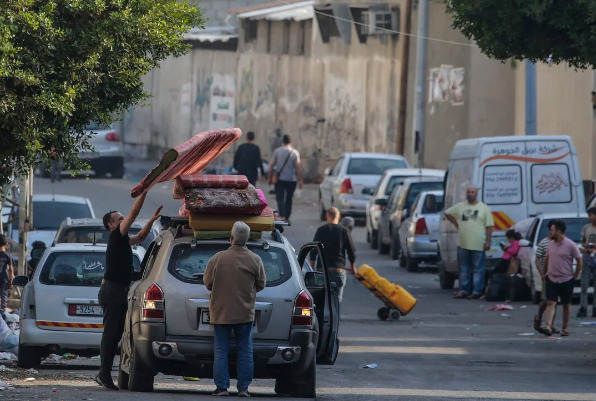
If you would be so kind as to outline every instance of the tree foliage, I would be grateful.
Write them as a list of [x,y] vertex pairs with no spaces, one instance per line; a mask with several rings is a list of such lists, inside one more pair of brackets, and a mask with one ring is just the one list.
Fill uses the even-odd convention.
[[460,30],[466,37],[475,41],[482,51],[490,57],[502,60],[510,58],[519,59],[529,59],[533,61],[547,60],[550,56],[554,63],[566,62],[575,67],[580,68],[596,67],[596,1],[591,0],[447,0],[447,9],[453,16],[453,27]]
[[90,121],[108,124],[116,113],[145,100],[148,96],[143,87],[142,77],[169,56],[180,56],[188,50],[188,45],[182,42],[183,34],[193,27],[202,26],[203,20],[199,9],[187,3],[174,0],[0,0],[0,184],[5,182],[13,174],[18,175],[42,161],[48,162],[61,158],[76,169],[83,166],[77,156],[79,151],[90,148],[84,128]]

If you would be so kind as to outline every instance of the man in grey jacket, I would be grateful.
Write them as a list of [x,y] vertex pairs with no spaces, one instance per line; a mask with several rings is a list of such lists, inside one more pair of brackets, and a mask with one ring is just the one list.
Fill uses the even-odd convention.
[[249,397],[248,388],[252,381],[254,369],[253,356],[253,323],[255,316],[256,293],[265,288],[266,280],[264,266],[260,257],[249,250],[246,246],[250,233],[250,228],[243,221],[237,221],[233,226],[230,239],[231,247],[214,255],[208,263],[204,275],[204,283],[211,292],[210,301],[210,321],[214,328],[214,366],[213,371],[216,388],[212,395],[227,396],[230,383],[228,368],[228,355],[231,333],[233,329],[236,338],[237,348],[237,380],[238,397]]

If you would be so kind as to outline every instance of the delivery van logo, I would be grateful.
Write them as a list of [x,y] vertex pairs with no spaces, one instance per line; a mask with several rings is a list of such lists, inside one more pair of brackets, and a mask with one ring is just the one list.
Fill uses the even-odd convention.
[[521,162],[538,163],[553,163],[562,159],[570,155],[570,151],[558,155],[554,155],[559,152],[567,150],[567,148],[562,146],[555,147],[541,146],[537,148],[519,148],[517,147],[513,149],[493,149],[493,156],[488,157],[481,161],[480,166],[482,166],[492,161],[499,160],[517,161]]
[[494,222],[494,229],[497,230],[507,230],[512,227],[515,223],[505,212],[501,211],[494,211],[496,212],[492,212],[492,214]]

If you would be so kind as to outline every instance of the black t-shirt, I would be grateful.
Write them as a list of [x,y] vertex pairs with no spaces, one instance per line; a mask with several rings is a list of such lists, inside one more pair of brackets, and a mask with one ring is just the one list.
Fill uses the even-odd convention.
[[106,269],[104,275],[105,280],[121,283],[127,285],[131,283],[134,271],[132,250],[128,233],[122,236],[119,226],[111,232],[108,238],[106,254]]
[[256,176],[258,169],[264,175],[259,145],[251,143],[244,143],[238,147],[234,159],[234,167],[238,172],[240,174],[248,176]]
[[7,283],[8,283],[9,279],[8,270],[9,272],[9,267],[11,264],[11,259],[9,255],[4,251],[0,251],[0,285]]
[[[350,234],[346,228],[338,224],[327,223],[319,227],[316,232],[313,241],[317,242],[318,241],[323,242],[325,259],[327,267],[341,268],[346,266],[346,253],[351,264],[355,262],[355,249]],[[316,251],[311,252],[311,258],[316,258]]]

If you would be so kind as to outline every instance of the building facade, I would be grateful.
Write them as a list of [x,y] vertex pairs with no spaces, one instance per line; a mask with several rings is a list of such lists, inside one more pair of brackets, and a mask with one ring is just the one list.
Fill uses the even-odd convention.
[[[164,150],[208,129],[237,126],[244,132],[254,131],[265,159],[280,145],[282,134],[289,134],[302,155],[307,180],[316,181],[325,169],[345,151],[366,151],[404,154],[413,165],[417,159],[413,132],[414,86],[416,55],[415,36],[417,25],[417,1],[395,0],[382,2],[352,1],[287,0],[274,2],[221,0],[202,0],[200,4],[209,20],[205,30],[192,30],[187,37],[193,49],[181,58],[169,59],[145,78],[146,88],[152,96],[147,105],[137,107],[124,113],[121,128],[128,152],[147,157],[160,156]],[[525,69],[523,63],[509,61],[504,63],[486,58],[473,43],[451,28],[451,20],[442,1],[431,1],[429,7],[429,27],[424,156],[424,167],[445,168],[453,144],[459,139],[482,136],[523,135],[525,128]],[[594,87],[594,73],[540,62],[537,68],[538,134],[567,134],[572,136],[579,153],[583,177],[588,178],[596,174],[593,106],[591,92]],[[230,166],[234,147],[213,163],[219,171]]]

